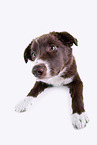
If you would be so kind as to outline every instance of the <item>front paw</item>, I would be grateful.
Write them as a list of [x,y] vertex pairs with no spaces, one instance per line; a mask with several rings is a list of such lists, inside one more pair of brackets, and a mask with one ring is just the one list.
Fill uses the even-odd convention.
[[84,128],[89,121],[89,120],[85,112],[83,112],[83,113],[79,115],[80,114],[76,113],[72,114],[72,122],[73,126],[75,129],[79,129]]
[[25,99],[20,102],[20,103],[15,106],[15,111],[20,113],[21,112],[25,112],[27,109],[28,111],[28,109],[32,104],[33,97],[26,97]]

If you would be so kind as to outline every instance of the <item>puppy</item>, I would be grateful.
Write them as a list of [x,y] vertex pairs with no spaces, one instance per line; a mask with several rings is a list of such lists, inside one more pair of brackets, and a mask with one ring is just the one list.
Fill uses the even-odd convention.
[[77,69],[75,59],[72,53],[72,48],[71,48],[73,44],[78,45],[78,42],[76,38],[75,38],[67,32],[51,32],[51,33],[43,35],[33,40],[28,46],[25,50],[24,55],[24,59],[26,63],[30,60],[35,62],[35,64],[32,70],[33,75],[36,77],[36,82],[34,86],[25,99],[16,106],[15,110],[18,112],[24,112],[31,106],[33,99],[34,98],[38,96],[41,92],[48,88],[56,86],[66,86],[69,88],[72,100],[72,111],[73,109],[72,118],[72,123],[74,127],[74,128],[79,129],[84,128],[88,122],[89,120],[85,112],[83,100],[83,84],[81,80],[77,71]]

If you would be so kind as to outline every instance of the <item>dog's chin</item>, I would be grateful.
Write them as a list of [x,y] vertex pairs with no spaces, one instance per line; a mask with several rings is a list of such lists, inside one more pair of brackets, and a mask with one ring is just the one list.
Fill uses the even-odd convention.
[[46,79],[47,78],[43,76],[39,76],[35,78],[39,79],[42,80],[42,79]]
[[44,76],[36,77],[36,80],[41,81],[47,81],[57,77],[57,75],[42,75]]
[[51,79],[53,77],[51,76],[46,75],[36,76],[34,75],[35,78],[37,78],[35,79],[39,81],[40,79],[40,81],[45,80]]
[[44,79],[48,79],[48,77],[47,76],[43,74],[44,75],[38,75],[34,74],[34,77],[37,77],[35,78],[40,80]]

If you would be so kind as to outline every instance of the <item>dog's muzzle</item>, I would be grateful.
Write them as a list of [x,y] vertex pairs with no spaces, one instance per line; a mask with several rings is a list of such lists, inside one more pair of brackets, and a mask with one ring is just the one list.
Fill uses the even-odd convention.
[[45,77],[46,73],[46,69],[47,70],[45,65],[43,64],[39,64],[41,65],[36,65],[33,67],[32,72],[34,75],[36,77],[41,79]]

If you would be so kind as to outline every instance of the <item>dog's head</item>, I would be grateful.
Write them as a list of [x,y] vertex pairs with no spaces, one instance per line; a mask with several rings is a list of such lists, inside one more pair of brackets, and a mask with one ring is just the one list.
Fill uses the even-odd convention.
[[71,47],[74,43],[77,47],[77,38],[76,40],[73,36],[66,32],[51,32],[51,33],[44,35],[41,36],[33,40],[28,46],[25,50],[24,54],[24,58],[26,63],[28,62],[28,60],[34,61],[35,63],[34,67],[32,68],[32,72],[36,78],[43,79],[50,78],[59,74],[67,65],[70,61],[72,56],[72,51]]

